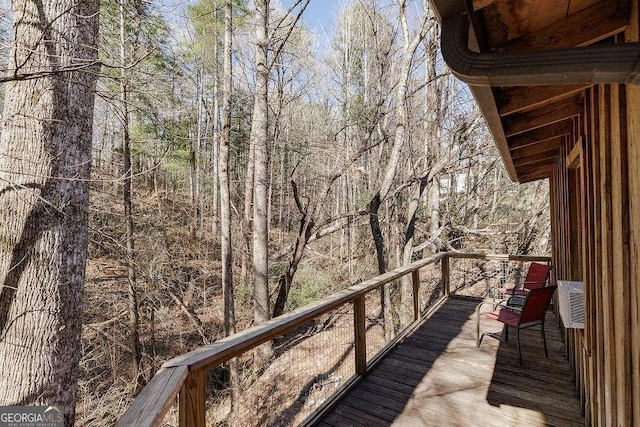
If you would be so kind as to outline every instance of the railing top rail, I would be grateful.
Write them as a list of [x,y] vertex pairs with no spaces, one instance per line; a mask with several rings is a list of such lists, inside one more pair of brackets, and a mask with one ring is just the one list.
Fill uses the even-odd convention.
[[499,254],[466,253],[462,252],[447,252],[446,255],[451,258],[462,259],[496,260],[501,261],[513,261],[532,262],[536,261],[547,262],[551,262],[552,260],[551,256],[529,255],[521,255]]
[[143,389],[125,413],[118,421],[116,426],[156,426],[161,424],[164,416],[177,396],[188,374],[188,367],[183,366],[166,369],[162,367]]

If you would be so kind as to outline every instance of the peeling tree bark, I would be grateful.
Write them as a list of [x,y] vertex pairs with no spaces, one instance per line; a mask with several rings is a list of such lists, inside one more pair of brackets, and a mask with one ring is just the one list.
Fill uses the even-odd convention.
[[73,425],[76,387],[76,369],[81,352],[80,340],[82,300],[88,237],[87,228],[92,126],[95,82],[98,71],[95,66],[72,72],[56,72],[74,65],[95,63],[97,54],[98,2],[94,0],[79,2],[64,0],[33,2],[19,0],[12,2],[14,16],[12,66],[17,70],[44,73],[44,77],[32,80],[9,82],[6,88],[3,129],[0,139],[0,298],[0,405],[57,404],[65,406],[65,425]]

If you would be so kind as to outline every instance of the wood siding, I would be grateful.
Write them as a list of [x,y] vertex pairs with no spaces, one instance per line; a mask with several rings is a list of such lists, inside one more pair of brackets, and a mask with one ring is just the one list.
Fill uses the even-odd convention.
[[[582,98],[580,119],[573,137],[561,148],[550,179],[552,216],[553,252],[556,279],[579,280],[585,282],[585,330],[566,330],[566,348],[586,415],[586,423],[594,426],[615,425],[621,426],[640,425],[640,327],[638,314],[640,289],[640,168],[640,88],[622,85],[597,85],[586,90]],[[626,40],[638,40],[637,22],[627,30]]]

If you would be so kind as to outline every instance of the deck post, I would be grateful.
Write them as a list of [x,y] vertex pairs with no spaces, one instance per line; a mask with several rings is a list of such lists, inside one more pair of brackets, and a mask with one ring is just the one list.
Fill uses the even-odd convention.
[[450,296],[450,257],[447,255],[445,255],[442,260],[442,283],[444,294],[447,298]]
[[179,427],[205,427],[205,383],[206,373],[204,369],[197,369],[189,373],[183,385],[179,395]]
[[357,375],[365,375],[367,372],[366,338],[365,315],[365,295],[362,295],[354,300],[354,326],[355,352],[355,370]]
[[413,297],[414,320],[418,320],[420,317],[420,303],[419,299],[420,277],[419,270],[417,269],[412,272]]

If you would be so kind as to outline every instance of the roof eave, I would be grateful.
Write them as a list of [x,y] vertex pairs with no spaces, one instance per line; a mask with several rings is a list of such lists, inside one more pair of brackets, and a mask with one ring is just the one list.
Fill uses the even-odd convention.
[[488,86],[469,86],[470,89],[483,114],[485,121],[491,133],[499,153],[502,159],[509,176],[511,180],[517,182],[518,178],[502,124],[495,98],[492,88]]

